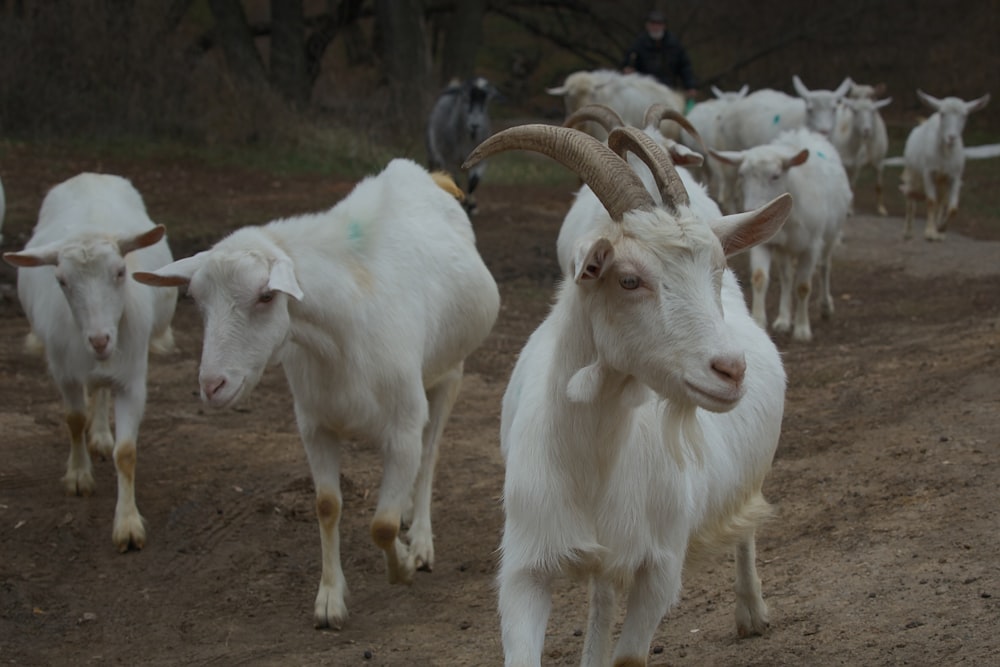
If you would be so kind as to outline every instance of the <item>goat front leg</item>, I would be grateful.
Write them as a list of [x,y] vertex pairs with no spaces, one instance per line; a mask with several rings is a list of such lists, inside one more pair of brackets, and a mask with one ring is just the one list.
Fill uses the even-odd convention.
[[316,628],[341,629],[348,616],[346,603],[347,587],[341,564],[339,526],[343,508],[342,492],[340,486],[340,459],[341,443],[330,431],[303,423],[304,419],[299,416],[300,433],[310,466],[316,497],[316,512],[321,541],[322,572],[314,607],[314,623]]
[[431,506],[433,483],[441,436],[458,395],[462,380],[463,364],[460,363],[436,385],[427,391],[429,419],[423,430],[423,444],[421,460],[414,488],[412,507],[412,515],[403,519],[409,523],[407,537],[410,552],[418,569],[432,572],[434,560],[434,551],[431,518]]
[[943,233],[956,214],[958,209],[962,179],[961,172],[952,178],[949,184],[948,203],[946,211],[942,211],[939,215],[937,230]]
[[607,579],[592,574],[590,581],[590,596],[588,624],[581,661],[581,667],[601,667],[607,664],[611,649],[611,631],[615,613],[616,594],[613,583]]
[[70,434],[70,451],[67,463],[67,469],[62,481],[67,495],[76,495],[87,496],[94,492],[95,486],[92,470],[92,462],[87,446],[87,423],[85,391],[83,385],[73,382],[60,383],[60,389],[66,408],[65,420]]
[[883,194],[883,172],[884,168],[881,163],[875,164],[876,178],[875,188],[876,198],[876,204],[878,213],[883,216],[888,216],[888,211],[884,203]]
[[551,576],[522,566],[512,566],[502,559],[499,576],[498,605],[500,616],[502,642],[506,667],[535,667],[540,665],[544,644],[546,626],[551,609]]
[[135,498],[135,482],[137,455],[137,437],[145,406],[146,390],[143,382],[136,382],[116,390],[114,397],[115,421],[115,441],[113,456],[117,473],[117,499],[112,538],[119,551],[124,553],[131,547],[142,550],[146,539],[145,522],[138,510]]
[[758,245],[750,249],[751,284],[752,288],[752,316],[754,320],[763,330],[767,331],[766,297],[769,284],[769,276],[771,261],[771,250],[765,245]]
[[618,667],[642,667],[646,665],[650,645],[657,626],[670,608],[680,599],[683,554],[669,554],[667,558],[659,562],[645,565],[637,572],[628,597],[625,617],[621,633],[614,655],[613,666]]
[[111,389],[106,386],[90,387],[87,403],[88,423],[87,432],[88,438],[87,442],[89,451],[93,454],[105,459],[112,457],[115,441],[111,428],[110,420],[111,400]]
[[831,289],[831,280],[833,255],[837,241],[836,236],[824,240],[824,245],[821,251],[819,268],[820,270],[821,290],[820,299],[821,315],[825,320],[830,318],[834,315],[835,307]]
[[793,307],[792,296],[795,271],[795,262],[791,255],[784,251],[777,252],[778,258],[779,287],[780,285],[778,316],[771,325],[776,332],[785,333],[791,331],[792,327]]
[[942,240],[943,236],[938,229],[939,204],[938,197],[939,193],[935,182],[933,176],[929,170],[925,170],[922,175],[923,181],[924,191],[926,195],[927,211],[925,225],[925,240],[932,241]]
[[752,532],[738,544],[736,551],[736,574],[734,590],[736,595],[736,608],[735,613],[738,636],[745,637],[764,634],[769,625],[768,608],[762,597],[761,582],[757,574],[756,563],[755,536]]

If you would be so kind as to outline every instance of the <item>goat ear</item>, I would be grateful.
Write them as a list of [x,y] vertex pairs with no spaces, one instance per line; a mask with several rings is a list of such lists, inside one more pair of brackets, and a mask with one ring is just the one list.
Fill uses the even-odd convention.
[[575,274],[574,279],[577,284],[587,281],[599,279],[611,264],[613,260],[614,252],[613,247],[608,239],[602,237],[595,240],[589,245],[582,244],[578,247],[575,265]]
[[923,102],[926,105],[935,111],[940,110],[941,100],[926,93],[919,89],[917,89],[917,95]]
[[990,94],[988,93],[983,96],[975,100],[966,103],[966,113],[977,111],[985,107],[988,103],[990,99]]
[[58,264],[58,255],[61,244],[47,244],[47,245],[35,248],[30,251],[14,252],[8,252],[3,254],[3,260],[12,266],[20,268],[32,268],[42,266]]
[[797,94],[801,97],[807,97],[810,92],[808,88],[804,85],[801,79],[797,75],[793,75],[793,86]]
[[789,158],[783,159],[783,168],[786,170],[804,163],[809,159],[809,149],[803,149]]
[[290,258],[286,257],[280,257],[272,264],[268,285],[268,289],[279,291],[285,293],[299,301],[303,299],[304,295],[295,276],[294,265]]
[[193,256],[175,261],[152,272],[142,271],[133,272],[132,276],[137,282],[154,287],[176,287],[188,285],[194,273],[202,266],[208,251],[204,251]]
[[715,97],[720,99],[724,96],[724,92],[716,86],[712,85],[710,89],[714,96]]
[[748,93],[750,88],[749,84],[745,84],[739,89],[738,94],[739,98],[741,98],[745,97]]
[[846,77],[834,92],[835,96],[839,98],[842,98],[847,95],[853,83],[852,79],[850,77]]
[[164,225],[157,225],[141,234],[129,237],[119,239],[117,242],[121,255],[124,256],[133,251],[153,245],[161,240],[164,236],[166,231]]
[[787,219],[792,209],[792,198],[790,194],[784,193],[768,203],[752,211],[730,215],[712,223],[712,228],[722,244],[724,253],[728,257],[766,241],[775,235]]
[[675,166],[702,166],[705,158],[699,153],[678,142],[669,142],[667,150]]
[[892,97],[888,97],[880,100],[875,101],[874,104],[875,109],[880,109],[886,106],[892,102]]

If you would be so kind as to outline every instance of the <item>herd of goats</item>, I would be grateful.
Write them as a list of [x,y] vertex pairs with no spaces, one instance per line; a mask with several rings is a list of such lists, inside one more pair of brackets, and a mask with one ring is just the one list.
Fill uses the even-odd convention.
[[[431,494],[439,441],[460,389],[464,361],[488,336],[499,313],[499,289],[477,250],[469,213],[485,159],[508,150],[538,151],[572,170],[584,183],[567,213],[556,245],[563,279],[549,314],[524,344],[502,400],[500,438],[506,469],[498,589],[502,642],[507,665],[540,664],[554,580],[567,574],[590,582],[590,606],[581,665],[645,665],[655,630],[680,595],[683,567],[735,548],[736,628],[741,637],[763,633],[769,620],[756,567],[755,528],[770,512],[761,490],[779,440],[787,382],[780,355],[767,330],[763,297],[772,252],[783,263],[781,311],[770,327],[809,341],[808,288],[817,264],[822,268],[822,312],[832,312],[829,284],[830,252],[853,203],[851,183],[865,163],[880,169],[887,143],[876,89],[846,81],[835,91],[808,90],[796,77],[797,98],[768,90],[721,94],[683,114],[676,97],[638,98],[646,77],[601,71],[573,74],[559,90],[571,110],[563,126],[530,123],[490,134],[487,103],[495,91],[483,78],[449,87],[432,113],[427,133],[432,168],[453,171],[454,178],[399,157],[327,211],[240,228],[201,253],[174,261],[162,226],[150,221],[140,193],[122,176],[82,173],[56,186],[44,198],[32,237],[23,250],[2,255],[18,272],[17,292],[30,325],[29,344],[44,356],[65,404],[71,448],[63,483],[70,495],[94,492],[91,454],[113,458],[119,485],[111,538],[120,551],[143,548],[147,529],[135,501],[136,443],[146,401],[148,353],[174,350],[171,322],[181,287],[197,301],[204,325],[199,380],[202,401],[223,409],[250,394],[271,364],[284,368],[313,479],[323,567],[313,613],[316,626],[339,628],[347,621],[346,583],[340,560],[341,456],[346,440],[368,440],[383,453],[383,473],[370,537],[384,553],[389,582],[410,583],[416,571],[434,567]],[[987,103],[919,95],[935,112],[907,139],[903,192],[928,201],[927,238],[937,240],[957,205],[964,156],[961,135],[966,115]],[[726,257],[751,252],[753,296],[749,309]],[[619,595],[627,602],[617,642],[612,633]],[[455,184],[462,169],[469,174],[464,193]],[[704,184],[688,170],[700,164]]]

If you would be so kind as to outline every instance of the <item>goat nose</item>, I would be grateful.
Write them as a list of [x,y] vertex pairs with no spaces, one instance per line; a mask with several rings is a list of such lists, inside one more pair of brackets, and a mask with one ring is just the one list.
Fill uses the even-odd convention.
[[739,385],[742,381],[745,375],[746,369],[746,364],[744,356],[742,354],[738,356],[717,357],[712,360],[711,365],[712,370],[722,379],[735,385]]
[[202,390],[206,398],[213,399],[219,391],[220,391],[225,387],[227,380],[222,376],[214,376],[212,377],[208,377],[202,380]]
[[103,353],[106,349],[110,341],[110,336],[107,334],[91,335],[88,340],[96,353]]

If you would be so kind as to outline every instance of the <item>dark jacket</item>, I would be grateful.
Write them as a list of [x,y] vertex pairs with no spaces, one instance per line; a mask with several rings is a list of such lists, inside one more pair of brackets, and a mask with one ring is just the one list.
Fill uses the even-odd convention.
[[690,60],[685,50],[671,33],[665,32],[663,38],[655,41],[647,33],[643,33],[626,53],[621,68],[630,67],[641,73],[654,76],[662,83],[676,89],[695,89],[697,85]]

